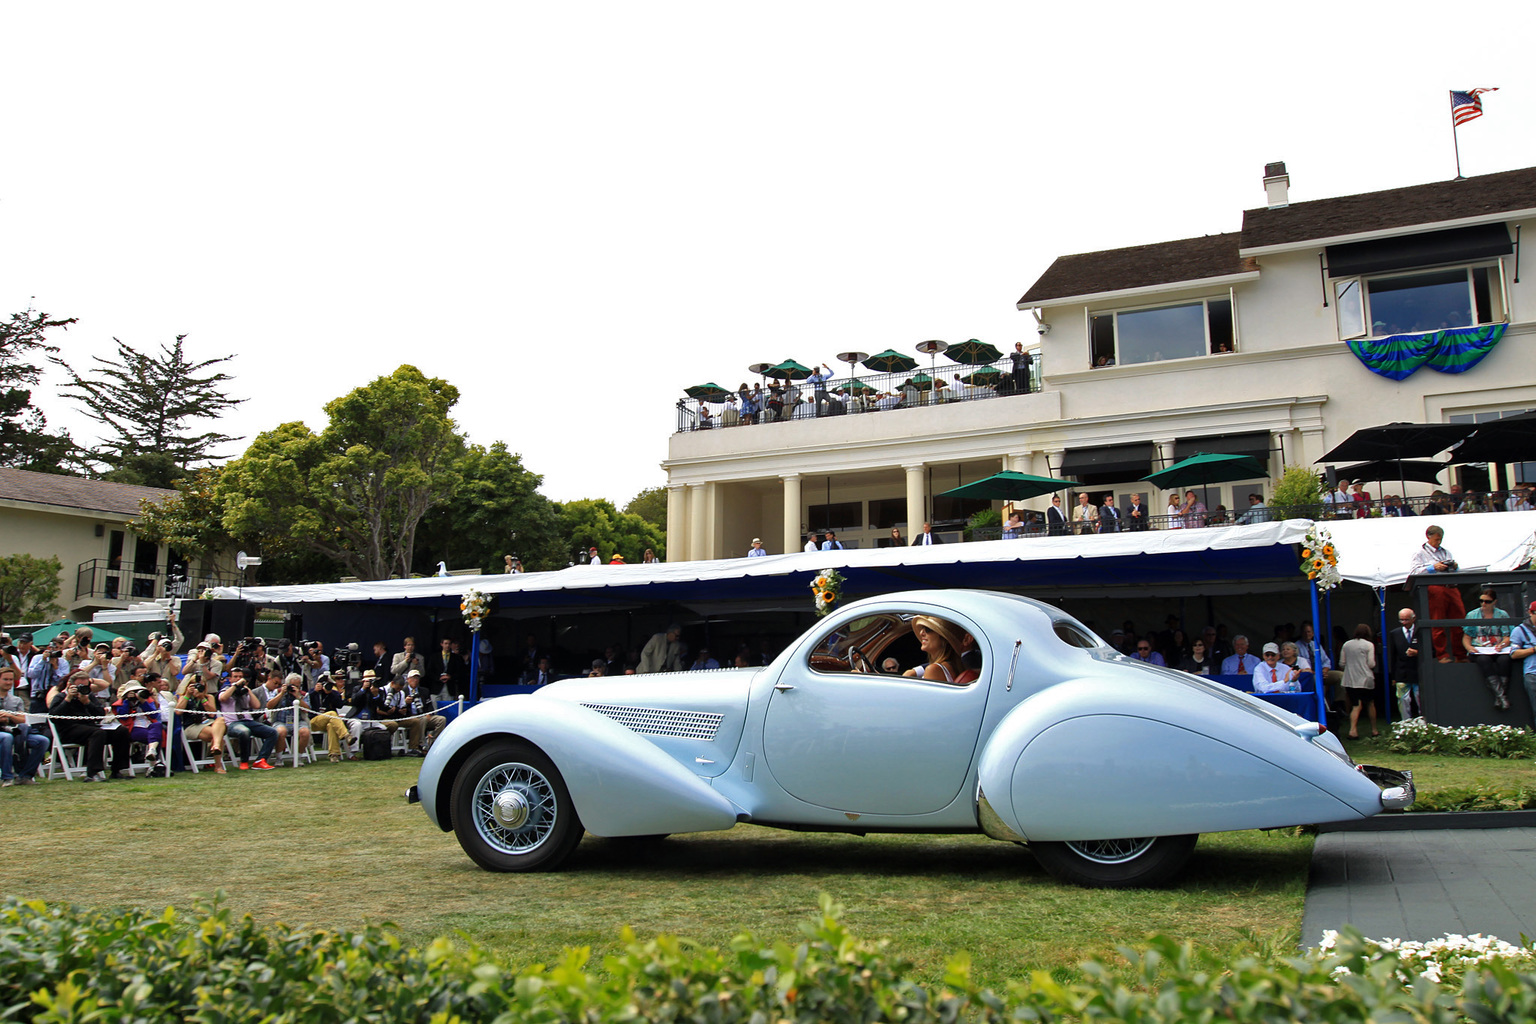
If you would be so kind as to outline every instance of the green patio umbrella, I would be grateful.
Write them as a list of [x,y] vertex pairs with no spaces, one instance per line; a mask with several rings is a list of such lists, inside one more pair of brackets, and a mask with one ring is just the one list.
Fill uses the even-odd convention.
[[942,496],[993,500],[1022,501],[1048,493],[1077,486],[1076,481],[1036,476],[1013,471],[1002,471],[991,476],[942,492]]
[[995,386],[1003,375],[1001,371],[994,367],[987,366],[977,370],[961,378],[964,383],[974,386]]
[[916,359],[893,350],[888,349],[863,360],[863,365],[872,370],[885,373],[904,372],[910,371],[918,365]]
[[91,629],[93,634],[92,643],[109,642],[120,639],[134,641],[129,635],[114,632],[99,624],[91,623],[81,623],[73,620],[63,619],[42,627],[33,629],[34,641],[38,647],[44,647],[60,632],[73,633],[79,626],[84,625]]
[[973,338],[967,341],[950,345],[945,353],[947,357],[956,362],[973,365],[991,363],[1001,359],[1002,353],[992,345]]
[[731,392],[712,382],[707,384],[696,385],[685,389],[685,394],[692,398],[703,401],[715,402],[723,400]]
[[799,380],[807,378],[815,371],[811,368],[805,366],[792,359],[787,359],[779,364],[768,368],[767,375],[776,378],[785,378],[793,380]]
[[857,393],[874,392],[878,389],[864,381],[855,379],[845,385],[845,390]]
[[1213,454],[1201,452],[1141,479],[1163,489],[1208,485],[1212,483],[1268,477],[1267,469],[1256,459],[1247,455]]
[[902,388],[909,386],[925,392],[931,390],[934,385],[934,379],[926,373],[919,372],[911,377],[903,383]]

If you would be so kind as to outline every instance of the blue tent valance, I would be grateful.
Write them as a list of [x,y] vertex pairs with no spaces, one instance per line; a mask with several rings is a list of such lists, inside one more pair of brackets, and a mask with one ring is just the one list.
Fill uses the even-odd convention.
[[1403,380],[1425,364],[1440,372],[1456,374],[1469,370],[1484,358],[1498,343],[1508,325],[1502,323],[1487,326],[1449,329],[1429,333],[1395,335],[1383,338],[1364,338],[1347,341],[1349,348],[1365,366],[1373,372],[1393,380]]

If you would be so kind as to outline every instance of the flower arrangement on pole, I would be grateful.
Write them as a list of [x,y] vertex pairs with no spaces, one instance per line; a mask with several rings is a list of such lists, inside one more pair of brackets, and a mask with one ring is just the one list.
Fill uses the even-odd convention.
[[832,610],[841,597],[844,577],[834,569],[825,569],[809,584],[813,594],[815,610],[818,617],[822,617]]
[[1339,585],[1343,579],[1337,568],[1337,550],[1326,527],[1314,524],[1304,538],[1300,569],[1315,584],[1320,592],[1325,592]]
[[460,608],[467,626],[472,633],[477,633],[482,629],[484,619],[488,613],[491,598],[476,588],[472,588],[465,593],[461,601]]

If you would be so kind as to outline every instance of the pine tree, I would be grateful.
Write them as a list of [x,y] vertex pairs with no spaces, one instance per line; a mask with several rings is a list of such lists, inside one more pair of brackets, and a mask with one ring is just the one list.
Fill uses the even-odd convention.
[[234,378],[222,371],[204,372],[231,359],[232,355],[193,362],[184,351],[184,335],[178,335],[172,345],[162,345],[158,353],[145,354],[115,338],[117,358],[92,357],[98,365],[83,376],[60,359],[51,357],[72,379],[60,389],[81,406],[88,416],[105,426],[113,434],[91,453],[92,458],[108,467],[107,478],[168,489],[194,464],[219,458],[212,449],[238,439],[215,431],[192,434],[188,423],[215,418],[246,400],[229,397],[220,386]]
[[55,353],[58,347],[46,343],[46,332],[55,329],[67,329],[76,319],[53,319],[49,315],[28,310],[0,323],[0,465],[39,472],[66,473],[65,465],[75,456],[75,447],[67,433],[54,434],[47,431],[45,414],[33,404],[31,386],[39,382],[43,368],[31,360],[34,353]]

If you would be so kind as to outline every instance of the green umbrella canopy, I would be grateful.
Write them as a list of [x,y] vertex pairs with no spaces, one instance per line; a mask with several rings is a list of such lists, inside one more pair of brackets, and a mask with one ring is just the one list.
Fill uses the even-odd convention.
[[994,386],[1002,376],[1001,371],[994,367],[987,366],[961,378],[964,383],[975,386]]
[[973,365],[995,362],[1001,358],[1001,352],[993,346],[974,338],[961,343],[951,344],[945,353],[948,358],[956,362]]
[[911,377],[903,383],[902,387],[910,386],[915,388],[920,391],[927,391],[933,388],[935,380],[926,373],[920,372]]
[[109,642],[119,639],[133,641],[132,637],[111,631],[98,624],[77,622],[65,619],[31,630],[34,636],[34,643],[39,647],[44,647],[60,632],[72,633],[82,624],[93,631],[92,643]]
[[800,380],[808,377],[815,371],[803,365],[792,359],[787,359],[779,364],[768,368],[766,372],[768,376],[776,378],[785,378],[795,380]]
[[995,500],[1021,501],[1055,491],[1077,486],[1075,481],[1036,476],[1013,471],[1003,471],[980,480],[945,491],[941,496]]
[[889,373],[896,372],[908,372],[917,366],[917,359],[892,350],[888,349],[863,360],[863,365],[873,371]]
[[1142,479],[1164,489],[1206,485],[1218,482],[1262,478],[1268,475],[1264,466],[1251,456],[1207,453],[1201,452]]
[[716,402],[722,400],[731,392],[712,382],[707,384],[695,385],[684,390],[689,397],[704,401]]
[[873,392],[878,390],[871,385],[861,380],[855,379],[845,385],[845,389],[852,392]]

